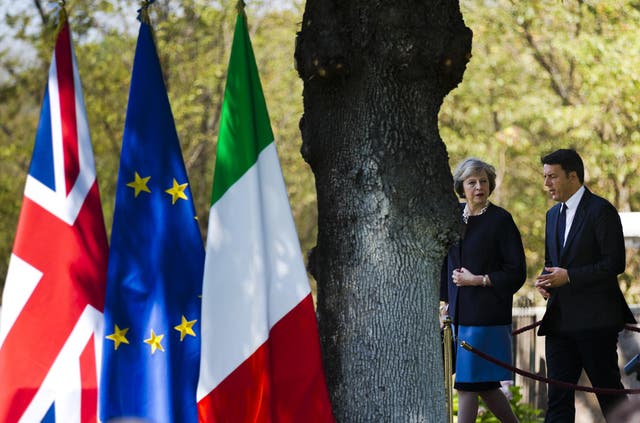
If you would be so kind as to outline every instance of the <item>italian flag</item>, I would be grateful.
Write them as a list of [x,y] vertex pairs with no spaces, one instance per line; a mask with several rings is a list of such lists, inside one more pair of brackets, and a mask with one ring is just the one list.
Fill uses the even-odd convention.
[[222,110],[207,239],[202,302],[202,337],[201,362],[197,396],[200,422],[333,422],[321,361],[317,324],[309,285],[289,204],[247,27],[244,11],[240,8],[236,24]]

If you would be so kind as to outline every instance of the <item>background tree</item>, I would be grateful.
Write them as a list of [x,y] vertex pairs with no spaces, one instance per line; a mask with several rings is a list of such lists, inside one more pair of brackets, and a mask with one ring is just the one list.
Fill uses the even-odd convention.
[[[233,29],[236,1],[181,0],[169,2],[156,2],[150,10],[160,57],[197,209],[203,236],[206,232],[218,121]],[[4,10],[5,25],[0,27],[0,184],[0,287],[4,284],[26,177],[30,161],[56,28],[55,8],[46,2],[35,0],[17,5],[7,0],[0,0],[0,10]],[[97,0],[69,1],[67,7],[85,98],[107,231],[110,231],[115,197],[115,187],[133,57],[139,24],[136,20],[137,4],[123,0],[101,1]],[[303,248],[308,251],[315,235],[315,198],[310,170],[300,158],[298,120],[302,112],[301,85],[293,65],[295,35],[302,13],[300,0],[284,1],[275,9],[270,1],[251,1],[250,20],[253,41],[291,201]]]
[[[557,147],[576,147],[585,161],[587,186],[608,199],[621,211],[640,211],[639,173],[640,132],[638,128],[640,92],[639,56],[628,52],[640,49],[640,6],[637,1],[583,1],[561,2],[542,0],[524,2],[498,0],[489,2],[462,1],[463,14],[474,33],[473,55],[463,82],[445,101],[440,116],[440,126],[453,163],[468,155],[477,155],[497,165],[499,175],[497,188],[492,200],[511,211],[522,233],[526,251],[530,280],[541,270],[544,258],[544,215],[552,202],[543,191],[539,158]],[[640,286],[635,281],[640,270],[640,262],[636,249],[628,249],[627,271],[620,277],[628,300],[637,303]],[[526,302],[542,304],[541,297],[532,291],[532,282],[518,293]]]
[[[415,54],[417,50],[442,48],[439,44],[411,43],[409,34],[423,30],[425,39],[440,26],[427,27],[419,11],[404,18],[404,6],[382,1],[363,2],[356,14],[356,6],[336,4],[332,10],[320,0],[310,0],[307,8],[319,18],[302,21],[302,0],[246,0],[253,44],[300,239],[305,253],[318,242],[319,250],[349,251],[368,245],[367,256],[344,255],[344,262],[368,260],[379,268],[375,274],[364,273],[362,265],[346,273],[345,297],[351,302],[366,294],[390,304],[404,304],[391,273],[421,272],[412,288],[434,285],[433,276],[424,269],[410,268],[403,260],[383,268],[378,259],[386,253],[379,241],[393,238],[395,255],[405,242],[412,258],[418,245],[426,257],[436,251],[420,245],[432,235],[425,229],[420,241],[403,236],[415,230],[398,222],[399,207],[411,187],[422,209],[412,224],[420,231],[444,212],[431,203],[435,195],[418,184],[392,191],[391,183],[381,184],[377,175],[394,174],[401,181],[409,171],[424,179],[428,172],[448,176],[447,157],[452,166],[465,156],[476,155],[495,164],[499,173],[498,186],[491,199],[511,212],[522,233],[531,281],[543,262],[544,211],[552,204],[543,191],[539,156],[557,147],[576,146],[587,162],[587,184],[623,211],[640,210],[638,105],[640,101],[640,14],[638,0],[581,0],[561,2],[554,0],[460,0],[462,15],[474,34],[472,55],[462,83],[444,99],[437,121],[447,151],[440,145],[429,160],[440,158],[443,167],[432,168],[416,164],[437,132],[435,118],[414,118],[424,109],[403,106],[375,124],[367,123],[372,114],[385,110],[387,99],[409,103],[419,94],[428,104],[441,93],[418,84],[415,70],[432,63]],[[206,226],[222,87],[224,82],[236,0],[175,0],[155,3],[151,9],[160,55],[203,231]],[[0,284],[4,284],[54,40],[55,17],[49,2],[0,0],[0,145]],[[110,230],[119,155],[137,28],[135,2],[123,0],[67,0],[67,4],[85,96],[107,229]],[[307,111],[319,125],[302,151],[314,166],[333,166],[342,173],[320,173],[319,184],[351,183],[357,190],[357,197],[330,196],[327,190],[319,191],[322,216],[318,218],[313,173],[300,156],[301,141],[298,125],[302,110],[302,82],[293,66],[296,31],[307,31],[326,31],[325,41],[336,43],[334,63],[326,60],[330,55],[316,57],[328,77],[304,81],[346,109],[361,101],[360,115]],[[330,240],[331,232],[316,239],[317,223],[330,224],[329,207],[340,207],[339,222],[349,219],[362,230],[350,240]],[[379,80],[366,81],[362,76],[381,70],[414,82],[417,90],[399,99],[394,87],[362,94]],[[622,279],[628,301],[638,302],[640,285],[635,282],[640,270],[640,254],[630,248],[627,270]],[[415,164],[402,168],[412,157],[396,143],[369,145],[370,140],[400,140],[415,129]],[[359,136],[362,161],[338,155],[340,141]],[[356,277],[374,281],[389,278],[389,289],[378,286],[368,292],[357,292]],[[517,294],[524,304],[542,304],[529,283]],[[337,138],[321,136],[349,124],[355,132]],[[324,147],[334,152],[334,163],[325,163],[315,158]],[[405,112],[409,124],[394,132],[392,118]],[[381,58],[363,53],[364,47],[376,44]],[[374,303],[361,313],[367,318],[381,306]],[[360,81],[351,91],[340,91],[343,84]],[[335,45],[318,43],[319,51],[332,51]],[[380,69],[381,59],[392,61],[394,67]],[[342,237],[342,227],[330,228]],[[379,215],[379,222],[364,224]],[[384,326],[371,326],[377,334]],[[444,230],[443,241],[451,234]]]
[[[473,54],[462,84],[445,99],[438,121],[453,166],[466,155],[477,155],[496,164],[500,176],[493,200],[511,211],[523,234],[531,281],[542,265],[544,210],[551,204],[543,193],[538,158],[556,146],[575,145],[586,158],[588,184],[625,212],[640,209],[638,186],[638,104],[640,99],[638,55],[628,53],[640,49],[640,14],[636,0],[558,2],[551,0],[534,0],[526,2],[462,0],[461,6],[467,24],[474,32]],[[225,78],[235,1],[184,0],[155,3],[151,11],[160,53],[202,225],[205,229],[214,156],[221,85]],[[4,281],[28,167],[53,43],[55,20],[50,3],[37,0],[18,2],[0,0],[0,13],[5,19],[0,28],[0,240],[0,285]],[[113,207],[113,194],[137,27],[135,5],[123,0],[67,2],[86,99],[108,231]],[[303,250],[307,251],[315,244],[317,216],[313,174],[300,157],[299,117],[302,113],[301,84],[293,65],[294,40],[302,18],[302,0],[251,0],[247,8],[255,50]],[[628,300],[637,302],[640,286],[633,283],[640,269],[638,251],[630,250],[627,270],[622,279]],[[539,300],[528,285],[517,294],[529,303]]]
[[318,283],[318,315],[325,370],[334,411],[337,421],[444,421],[445,413],[442,364],[438,319],[439,277],[445,251],[458,233],[458,205],[454,195],[446,150],[438,133],[437,116],[443,97],[461,81],[471,48],[471,31],[465,26],[457,2],[361,1],[341,2],[308,0],[297,41],[296,60],[298,71],[304,83],[304,113],[300,125],[303,139],[302,154],[314,172],[318,202],[318,240],[309,258],[309,270]]

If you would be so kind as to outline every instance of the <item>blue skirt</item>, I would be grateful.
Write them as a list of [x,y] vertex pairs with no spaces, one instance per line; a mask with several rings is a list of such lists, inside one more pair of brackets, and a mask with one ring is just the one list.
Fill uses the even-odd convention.
[[458,326],[456,356],[456,372],[455,379],[456,383],[498,382],[512,379],[512,372],[509,370],[492,363],[461,347],[461,341],[465,341],[476,349],[497,359],[508,364],[512,365],[511,324],[496,326]]

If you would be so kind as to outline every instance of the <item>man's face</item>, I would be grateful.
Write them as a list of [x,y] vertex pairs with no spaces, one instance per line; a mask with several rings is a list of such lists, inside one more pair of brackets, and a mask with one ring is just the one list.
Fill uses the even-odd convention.
[[554,201],[565,202],[578,190],[575,183],[577,177],[576,173],[572,171],[567,174],[559,164],[544,164],[543,168],[544,182],[545,187]]

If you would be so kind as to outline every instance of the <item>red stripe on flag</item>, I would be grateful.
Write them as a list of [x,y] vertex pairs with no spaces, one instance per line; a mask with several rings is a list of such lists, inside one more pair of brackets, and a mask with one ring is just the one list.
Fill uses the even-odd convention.
[[89,340],[80,358],[81,386],[82,386],[81,401],[81,422],[86,423],[98,422],[97,414],[98,402],[97,368],[96,364],[94,339],[93,335]]
[[105,232],[102,226],[103,218],[100,206],[97,184],[94,183],[73,226],[68,225],[26,197],[23,202],[13,253],[43,273],[42,277],[8,334],[0,351],[0,421],[17,421],[33,398],[85,307],[89,304],[99,310],[103,311],[108,250]]
[[270,391],[268,361],[268,344],[266,343],[260,347],[215,389],[198,403],[199,417],[199,422],[226,422],[230,423],[243,422],[270,422]]
[[57,38],[55,49],[58,88],[60,105],[60,115],[64,154],[64,162],[66,189],[66,194],[70,193],[79,174],[79,160],[75,94],[74,81],[74,71],[72,59],[71,45],[69,25],[65,22]]
[[312,297],[309,295],[272,327],[269,339],[251,356],[238,367],[209,394],[198,403],[200,422],[241,422],[334,422],[329,401],[321,362],[320,349]]

